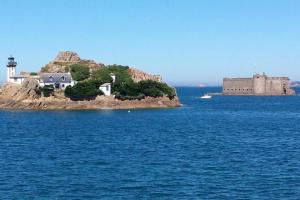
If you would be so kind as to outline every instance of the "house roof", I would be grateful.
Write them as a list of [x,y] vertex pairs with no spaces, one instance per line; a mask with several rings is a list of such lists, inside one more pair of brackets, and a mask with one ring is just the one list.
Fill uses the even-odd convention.
[[71,83],[72,79],[71,75],[67,73],[44,73],[40,75],[40,79],[45,83]]

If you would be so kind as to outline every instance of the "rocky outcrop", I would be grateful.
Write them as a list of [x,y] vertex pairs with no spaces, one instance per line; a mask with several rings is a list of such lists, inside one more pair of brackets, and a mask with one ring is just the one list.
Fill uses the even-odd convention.
[[65,100],[61,99],[61,100],[51,97],[52,98],[41,98],[34,100],[27,100],[19,101],[8,99],[0,99],[0,109],[11,109],[34,110],[82,110],[119,109],[126,109],[149,108],[168,108],[179,107],[180,105],[179,101],[177,97],[171,100],[166,97],[156,98],[148,97],[142,100],[129,100],[123,101],[113,98],[115,97],[109,97],[101,96],[91,101],[77,101]]
[[133,80],[135,81],[133,82],[137,82],[145,80],[151,80],[159,82],[163,81],[162,80],[161,76],[157,75],[154,75],[148,74],[140,70],[133,68],[129,68],[128,70],[130,75],[131,75]]
[[33,79],[26,79],[23,83],[22,85],[15,84],[11,83],[8,83],[3,86],[1,90],[1,94],[0,95],[1,99],[8,99],[17,101],[28,100],[35,100],[40,98],[41,96],[39,88],[39,84],[38,84],[37,80]]
[[[105,67],[105,65],[101,63],[97,63],[93,60],[91,60],[81,59],[79,55],[77,53],[69,51],[61,51],[63,52],[59,52],[55,59],[44,66],[41,70],[42,73],[62,73],[66,72],[67,67],[73,64],[81,64],[86,66],[90,68],[90,71],[94,71],[103,67]],[[149,74],[137,69],[129,67],[128,71],[134,81],[137,82],[144,80],[151,80],[161,82],[162,80],[161,76],[157,75],[153,75]]]
[[81,60],[78,54],[74,52],[68,51],[61,51],[63,52],[59,52],[54,61],[55,62],[61,62],[76,63],[80,61]]
[[93,71],[105,66],[105,65],[101,63],[97,63],[93,60],[91,60],[81,59],[79,55],[77,53],[69,51],[61,51],[63,52],[59,52],[55,59],[44,66],[41,70],[42,73],[65,73],[68,66],[75,64],[81,64],[86,66],[90,68],[91,71]]

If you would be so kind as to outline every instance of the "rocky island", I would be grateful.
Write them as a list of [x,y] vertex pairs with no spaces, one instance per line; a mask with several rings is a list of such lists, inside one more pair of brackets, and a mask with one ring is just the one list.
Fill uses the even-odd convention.
[[58,54],[54,60],[43,66],[39,72],[28,73],[22,72],[16,76],[16,63],[11,56],[7,65],[7,82],[0,88],[0,109],[15,109],[38,110],[69,110],[92,109],[124,109],[147,108],[158,108],[179,107],[180,103],[175,89],[163,82],[160,76],[148,74],[144,72],[131,67],[119,65],[107,65],[90,60],[81,59],[77,53],[66,51]]

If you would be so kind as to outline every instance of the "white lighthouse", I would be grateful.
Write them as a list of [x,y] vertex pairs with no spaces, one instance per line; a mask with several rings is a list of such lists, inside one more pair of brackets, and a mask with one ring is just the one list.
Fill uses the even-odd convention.
[[16,75],[16,71],[17,61],[16,63],[13,56],[11,56],[8,58],[7,71],[7,82],[18,84],[22,84],[25,79],[28,78],[28,75]]
[[11,55],[8,59],[7,70],[7,82],[13,82],[13,76],[14,78],[16,74],[16,70],[17,62],[14,61],[14,57],[12,56]]

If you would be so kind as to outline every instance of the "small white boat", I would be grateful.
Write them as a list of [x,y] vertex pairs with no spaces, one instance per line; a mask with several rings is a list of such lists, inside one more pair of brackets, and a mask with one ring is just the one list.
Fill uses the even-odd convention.
[[201,97],[199,98],[204,99],[209,99],[213,97],[207,94],[205,94]]

